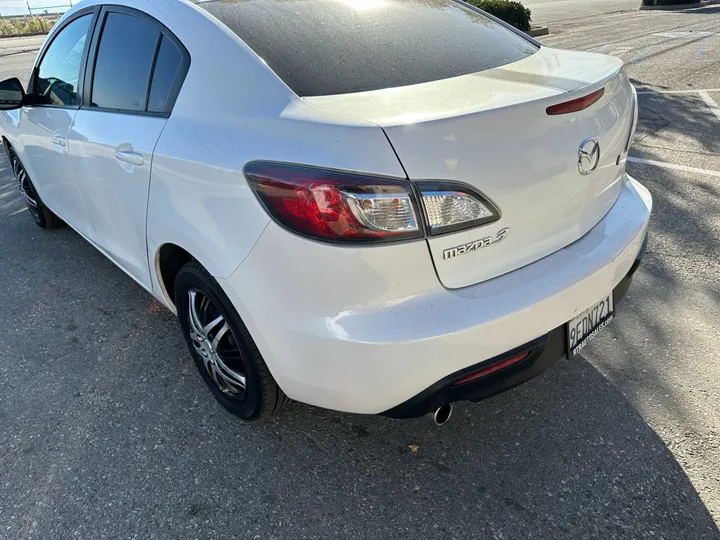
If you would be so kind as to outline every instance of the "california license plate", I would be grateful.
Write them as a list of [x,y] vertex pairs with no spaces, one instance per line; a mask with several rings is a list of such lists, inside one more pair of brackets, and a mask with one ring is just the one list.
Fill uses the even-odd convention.
[[610,294],[571,320],[567,325],[568,357],[572,357],[578,354],[587,344],[592,339],[613,319],[613,296]]

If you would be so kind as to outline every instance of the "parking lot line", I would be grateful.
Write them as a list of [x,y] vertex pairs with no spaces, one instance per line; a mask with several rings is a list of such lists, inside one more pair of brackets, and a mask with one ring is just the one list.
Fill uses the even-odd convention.
[[715,116],[720,120],[720,107],[710,95],[707,91],[699,91],[699,95],[708,106]]
[[720,92],[720,88],[713,88],[709,89],[704,89],[682,90],[645,90],[637,91],[638,95],[661,94],[679,94],[688,93],[711,92]]
[[650,165],[664,168],[689,172],[705,175],[707,176],[720,177],[720,171],[716,171],[703,169],[682,165],[662,162],[631,157],[626,158],[630,162]]

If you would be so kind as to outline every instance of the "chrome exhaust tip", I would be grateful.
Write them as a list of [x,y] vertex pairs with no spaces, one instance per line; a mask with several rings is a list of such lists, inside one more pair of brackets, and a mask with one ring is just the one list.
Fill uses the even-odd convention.
[[450,418],[452,414],[453,408],[452,404],[445,404],[436,410],[433,415],[433,420],[436,425],[440,426],[446,423]]

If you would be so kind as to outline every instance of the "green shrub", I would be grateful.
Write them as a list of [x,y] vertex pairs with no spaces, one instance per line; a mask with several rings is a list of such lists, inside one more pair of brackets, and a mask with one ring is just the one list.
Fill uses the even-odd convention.
[[471,4],[489,13],[515,27],[523,31],[530,30],[531,11],[519,2],[507,0],[464,0]]
[[48,33],[54,24],[54,21],[41,17],[30,17],[28,18],[18,18],[14,19],[8,18],[4,18],[0,19],[0,35],[26,34],[37,33]]
[[0,35],[10,35],[16,33],[16,27],[12,23],[5,19],[0,19]]
[[47,33],[53,27],[53,23],[44,18],[34,17],[27,22],[27,33],[40,33],[44,32]]

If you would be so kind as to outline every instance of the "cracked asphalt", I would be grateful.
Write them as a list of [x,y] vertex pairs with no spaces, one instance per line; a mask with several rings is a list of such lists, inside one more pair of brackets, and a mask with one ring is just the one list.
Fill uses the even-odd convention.
[[[651,190],[656,201],[647,256],[612,324],[578,358],[562,361],[543,375],[514,390],[481,403],[459,405],[450,422],[439,429],[426,419],[402,421],[337,413],[297,404],[267,424],[243,424],[216,405],[193,366],[173,317],[69,228],[47,233],[37,228],[24,210],[5,158],[0,158],[0,419],[0,538],[170,538],[300,539],[305,538],[589,538],[718,539],[720,516],[720,295],[720,117],[710,104],[720,99],[720,6],[676,12],[631,12],[557,23],[544,43],[557,47],[599,51],[623,57],[640,94],[641,125],[628,170]],[[39,39],[0,40],[0,78],[29,72]]]

